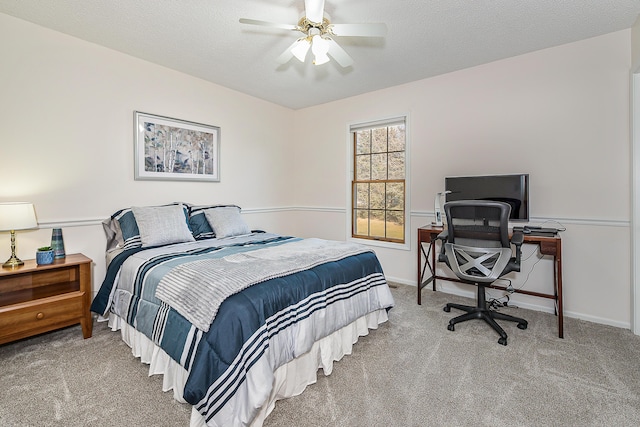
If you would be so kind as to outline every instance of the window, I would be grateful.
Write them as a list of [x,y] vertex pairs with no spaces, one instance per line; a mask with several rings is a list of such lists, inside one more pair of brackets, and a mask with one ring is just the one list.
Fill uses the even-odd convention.
[[361,125],[355,125],[350,128],[353,146],[353,168],[351,197],[352,203],[352,237],[378,240],[397,243],[405,243],[406,223],[405,209],[406,187],[406,119],[402,118]]

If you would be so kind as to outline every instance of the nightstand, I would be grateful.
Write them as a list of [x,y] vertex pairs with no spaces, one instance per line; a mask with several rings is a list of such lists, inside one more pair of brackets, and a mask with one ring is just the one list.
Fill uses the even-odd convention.
[[69,254],[65,258],[55,260],[53,264],[45,265],[37,265],[35,260],[26,260],[23,266],[11,269],[0,269],[0,344],[20,339],[45,332],[80,323],[82,327],[82,332],[85,339],[91,337],[93,324],[90,311],[91,295],[91,266],[92,260],[81,254]]

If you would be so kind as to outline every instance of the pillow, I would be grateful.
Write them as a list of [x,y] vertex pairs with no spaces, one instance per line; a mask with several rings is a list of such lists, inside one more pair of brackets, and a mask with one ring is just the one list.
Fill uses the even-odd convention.
[[[107,239],[107,252],[114,249],[123,250],[142,247],[142,242],[140,236],[140,232],[134,215],[131,208],[125,208],[116,212],[108,219],[103,222],[103,226]],[[185,221],[188,216],[188,210],[186,206],[183,206]],[[165,206],[181,206],[181,203],[173,203]]]
[[194,241],[191,231],[188,226],[183,206],[181,204],[155,207],[132,207],[131,210],[135,218],[140,235],[141,245],[144,248],[175,243],[190,242]]
[[205,215],[204,211],[208,209],[212,209],[226,207],[233,207],[240,209],[238,206],[232,205],[211,205],[207,206],[189,206],[189,227],[190,227],[194,237],[197,240],[207,239],[216,237],[215,233],[211,227]]
[[204,212],[206,218],[213,231],[218,238],[228,237],[250,233],[250,229],[240,214],[240,208],[236,206],[228,206],[226,207],[220,207],[205,209]]
[[124,243],[121,230],[118,221],[111,217],[101,222],[106,236],[107,241],[107,245],[106,249],[107,253],[116,249],[120,249],[123,247]]
[[130,207],[126,209],[123,209],[117,212],[113,217],[118,223],[116,227],[120,229],[121,236],[118,236],[117,240],[122,242],[122,249],[129,249],[139,247],[141,246],[140,233],[133,213]]
[[107,239],[106,255],[106,265],[108,266],[114,258],[124,250],[123,248],[124,244],[121,231],[118,222],[111,217],[101,222]]

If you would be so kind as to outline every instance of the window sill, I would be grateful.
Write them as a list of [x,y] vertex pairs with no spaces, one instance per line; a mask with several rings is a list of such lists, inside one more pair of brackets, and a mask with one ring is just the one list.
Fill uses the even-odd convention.
[[380,247],[391,249],[400,250],[410,251],[410,243],[407,238],[404,243],[396,243],[379,240],[369,239],[364,239],[351,237],[347,239],[349,241],[367,246],[371,246]]

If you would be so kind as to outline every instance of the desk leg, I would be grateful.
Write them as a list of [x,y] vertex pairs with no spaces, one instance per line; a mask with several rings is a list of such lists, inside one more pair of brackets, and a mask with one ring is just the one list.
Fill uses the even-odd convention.
[[[435,264],[435,258],[434,254],[433,241],[429,242],[429,249],[425,254],[423,242],[418,241],[418,270],[417,293],[417,304],[421,305],[421,290],[430,283],[433,282],[433,289],[435,292],[435,272],[433,267]],[[424,276],[427,269],[428,268],[431,274],[430,278],[423,282]],[[424,268],[422,265],[422,255],[425,259],[425,263]],[[429,256],[431,253],[432,262],[429,261]]]
[[558,248],[555,261],[554,276],[554,280],[556,284],[556,289],[558,325],[558,330],[559,338],[563,338],[563,302],[562,279],[562,262],[561,249],[560,247],[561,243],[557,242]]
[[417,255],[418,259],[417,262],[418,266],[417,271],[417,305],[421,305],[422,274],[422,254],[423,250],[422,246],[422,242],[418,238],[418,246]]
[[432,282],[432,290],[436,292],[436,274],[435,270],[436,266],[436,251],[435,244],[436,242],[433,238],[430,243],[429,251],[431,252],[431,261],[430,268],[433,281]]

